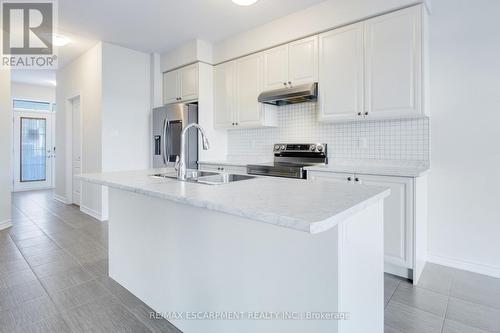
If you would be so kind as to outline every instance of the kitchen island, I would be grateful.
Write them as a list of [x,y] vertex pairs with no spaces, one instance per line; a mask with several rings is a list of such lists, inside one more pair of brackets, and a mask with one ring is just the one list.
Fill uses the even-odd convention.
[[391,193],[386,187],[360,186],[263,177],[219,185],[210,185],[178,181],[174,179],[150,177],[157,172],[173,172],[173,169],[81,175],[80,180],[109,187],[109,275],[184,332],[383,332],[383,200]]

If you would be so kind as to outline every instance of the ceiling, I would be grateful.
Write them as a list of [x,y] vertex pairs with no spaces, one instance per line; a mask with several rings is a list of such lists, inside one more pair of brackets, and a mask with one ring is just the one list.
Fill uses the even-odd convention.
[[180,1],[166,0],[150,0],[134,1],[112,0],[59,0],[59,25],[63,30],[72,32],[91,39],[104,41],[146,52],[160,52],[168,50],[190,40],[197,38],[211,42],[217,41],[260,25],[323,1],[324,0],[261,0],[252,6],[244,7],[236,5],[230,0],[184,0]]
[[[59,68],[63,67],[75,59],[90,48],[97,43],[97,40],[90,39],[81,37],[81,36],[58,29],[60,30],[58,32],[69,38],[71,42],[63,47],[59,47],[57,51]],[[41,69],[35,70],[13,69],[11,73],[11,80],[15,82],[39,85],[54,86],[56,81],[56,77],[55,70],[49,70]]]
[[[211,42],[217,41],[271,21],[323,1],[324,0],[260,0],[252,6],[244,7],[236,5],[230,0],[150,0],[134,1],[112,0],[58,0],[59,14],[58,32],[70,38],[72,42],[58,50],[59,67],[63,67],[101,40],[144,52],[164,52],[196,38]],[[12,81],[42,85],[55,85],[55,71],[43,70],[12,70]]]

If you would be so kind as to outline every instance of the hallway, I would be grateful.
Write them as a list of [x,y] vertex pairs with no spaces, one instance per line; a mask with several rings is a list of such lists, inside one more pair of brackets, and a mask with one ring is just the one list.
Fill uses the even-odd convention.
[[53,200],[51,191],[33,191],[13,194],[12,228],[0,232],[0,332],[178,332],[167,320],[150,319],[150,308],[118,284],[108,277],[107,240],[107,223],[99,222],[80,212],[76,206],[68,206]]

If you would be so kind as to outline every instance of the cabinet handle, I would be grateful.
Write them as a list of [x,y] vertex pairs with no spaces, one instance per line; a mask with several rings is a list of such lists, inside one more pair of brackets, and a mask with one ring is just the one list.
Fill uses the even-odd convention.
[[285,86],[287,86],[287,83],[285,82],[282,84]]
[[363,114],[360,112],[359,111],[357,115],[360,116]]
[[238,123],[235,123],[236,126],[238,126]]
[[349,182],[352,181],[352,177],[348,177],[347,179]]
[[292,83],[291,80],[290,82],[289,80],[288,83],[291,87]]
[[368,116],[369,112],[365,112],[364,115],[367,116]]
[[355,180],[357,182],[359,182],[359,178],[356,177]]

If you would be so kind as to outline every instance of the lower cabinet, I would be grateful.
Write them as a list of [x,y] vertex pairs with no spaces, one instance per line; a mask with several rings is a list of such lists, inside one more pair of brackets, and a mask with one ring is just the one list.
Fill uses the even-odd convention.
[[204,171],[216,172],[220,172],[236,174],[247,174],[247,170],[246,166],[225,165],[221,164],[203,163],[199,163],[199,170]]
[[381,176],[344,173],[321,172],[308,171],[308,180],[347,183],[353,185],[362,184],[386,187],[391,188],[391,193],[389,197],[385,199],[384,208],[384,228],[385,268],[386,272],[407,278],[413,279],[414,261],[414,227],[415,197],[414,178],[406,177]]

